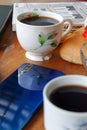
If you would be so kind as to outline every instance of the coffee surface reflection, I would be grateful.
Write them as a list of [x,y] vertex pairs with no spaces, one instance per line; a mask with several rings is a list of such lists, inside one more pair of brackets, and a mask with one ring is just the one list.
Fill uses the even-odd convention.
[[87,112],[87,102],[86,104],[87,96],[87,88],[83,86],[71,85],[72,86],[68,85],[70,86],[64,86],[60,88],[55,89],[50,95],[50,97],[49,97],[51,102],[57,106],[63,109],[76,112]]

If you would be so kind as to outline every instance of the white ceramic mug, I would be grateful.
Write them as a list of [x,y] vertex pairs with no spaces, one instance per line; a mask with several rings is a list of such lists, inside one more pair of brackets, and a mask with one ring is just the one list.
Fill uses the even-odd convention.
[[[87,130],[87,112],[76,112],[63,109],[53,104],[49,99],[50,94],[57,88],[62,87],[60,86],[73,85],[79,85],[83,86],[87,88],[87,78],[86,76],[78,75],[69,75],[65,76],[62,76],[54,79],[47,83],[43,91],[43,95],[44,109],[44,125],[46,130]],[[87,103],[87,99],[86,98],[84,102],[83,100],[83,102]]]
[[[21,46],[27,51],[26,53],[26,57],[32,60],[37,61],[49,60],[52,55],[53,50],[59,45],[61,38],[65,36],[68,32],[69,33],[72,27],[72,21],[68,19],[64,20],[63,17],[58,14],[53,12],[43,11],[37,11],[35,12],[29,12],[23,13],[17,16],[16,23],[16,31],[18,40]],[[43,26],[32,25],[26,24],[21,22],[21,20],[28,17],[32,17],[36,15],[37,16],[44,16],[52,18],[58,21],[56,24]],[[64,30],[64,25],[68,23],[69,25],[65,32]]]

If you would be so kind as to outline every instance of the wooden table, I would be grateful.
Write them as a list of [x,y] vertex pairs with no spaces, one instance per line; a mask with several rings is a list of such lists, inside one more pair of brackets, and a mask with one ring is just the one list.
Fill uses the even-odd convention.
[[[55,69],[63,71],[66,74],[78,74],[85,75],[86,73],[86,72],[83,66],[82,65],[78,65],[67,62],[61,59],[58,52],[59,48],[59,46],[53,53],[53,57],[48,61],[39,62],[35,62],[30,60],[25,57],[25,50],[22,49],[18,42],[16,35],[16,33],[11,31],[12,29],[11,25],[11,21],[10,21],[8,26],[5,31],[0,42],[0,82],[2,82],[4,80],[12,73],[22,64],[26,62],[37,64],[42,66],[46,66],[50,68],[55,68]],[[43,114],[43,106],[41,106],[41,108],[39,110],[31,120],[25,127],[24,130],[46,130],[44,129]]]

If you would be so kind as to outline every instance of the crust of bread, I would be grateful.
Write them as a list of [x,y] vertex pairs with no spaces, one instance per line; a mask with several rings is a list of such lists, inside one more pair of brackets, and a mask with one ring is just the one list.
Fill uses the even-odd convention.
[[[82,28],[78,30],[73,33],[71,37],[66,40],[61,44],[59,49],[59,53],[62,59],[66,60],[66,61],[77,64],[82,64],[80,53],[80,49],[83,43],[87,42],[87,38],[84,38],[82,35],[82,34],[84,30],[84,28]],[[87,51],[86,52],[87,54]]]

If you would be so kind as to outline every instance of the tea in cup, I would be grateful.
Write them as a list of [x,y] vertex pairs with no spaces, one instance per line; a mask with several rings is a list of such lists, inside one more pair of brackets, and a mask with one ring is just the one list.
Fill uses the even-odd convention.
[[44,113],[44,125],[46,130],[87,130],[87,102],[86,104],[87,98],[87,78],[86,76],[78,75],[68,75],[66,76],[62,76],[54,79],[47,83],[43,91]]
[[[26,54],[25,54],[28,59],[36,61],[40,61],[49,60],[51,58],[53,50],[56,49],[60,42],[62,37],[69,33],[72,27],[72,21],[67,19],[65,21],[62,16],[56,13],[47,11],[39,11],[33,12],[33,11],[31,12],[26,12],[18,15],[16,21],[16,31],[18,40],[21,46],[26,50]],[[64,30],[64,26],[65,24],[69,24],[69,25],[65,32]]]

